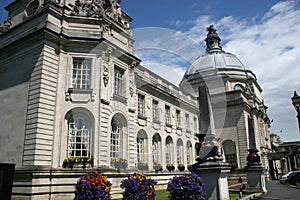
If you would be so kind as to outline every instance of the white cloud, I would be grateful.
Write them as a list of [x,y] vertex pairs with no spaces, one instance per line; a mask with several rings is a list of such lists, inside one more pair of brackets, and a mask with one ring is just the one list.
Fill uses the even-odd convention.
[[[296,113],[291,103],[291,99],[294,89],[300,91],[300,69],[299,65],[300,61],[300,10],[297,6],[298,1],[285,1],[275,4],[261,19],[253,18],[236,18],[232,16],[226,16],[219,20],[214,19],[210,16],[200,16],[193,21],[186,22],[193,26],[189,29],[181,32],[164,29],[159,29],[155,28],[145,29],[139,32],[140,37],[136,47],[138,56],[144,60],[144,65],[161,75],[167,74],[163,77],[176,84],[178,83],[173,76],[169,76],[168,71],[172,69],[177,71],[182,76],[185,70],[187,63],[192,62],[200,55],[204,53],[202,48],[206,34],[206,27],[213,23],[216,28],[218,33],[222,40],[223,49],[236,55],[255,73],[263,89],[263,94],[266,104],[269,108],[268,113],[270,118],[275,120],[272,124],[271,131],[278,133],[283,130],[282,139],[285,141],[296,140],[300,140],[300,134],[297,127]],[[158,55],[141,50],[149,48],[165,52]],[[177,21],[177,25],[183,22]]]

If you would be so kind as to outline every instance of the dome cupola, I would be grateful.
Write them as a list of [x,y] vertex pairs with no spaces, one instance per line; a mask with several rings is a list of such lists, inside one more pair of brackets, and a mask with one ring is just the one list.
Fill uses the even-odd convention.
[[197,58],[195,62],[188,68],[185,74],[185,76],[191,75],[192,74],[209,70],[218,69],[229,69],[248,70],[246,66],[233,54],[224,51],[221,46],[220,43],[221,40],[217,33],[215,28],[211,24],[207,29],[208,32],[205,40],[206,44],[206,53],[203,55]]

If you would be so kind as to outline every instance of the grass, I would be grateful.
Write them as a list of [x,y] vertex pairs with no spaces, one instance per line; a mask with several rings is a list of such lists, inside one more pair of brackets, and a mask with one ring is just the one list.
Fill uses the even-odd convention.
[[156,195],[157,193],[156,198],[156,200],[168,200],[169,192],[166,190],[156,190]]
[[236,193],[232,192],[229,192],[229,196],[230,200],[234,200],[239,199],[239,194],[235,192]]
[[[156,200],[168,200],[169,192],[166,190],[156,190]],[[239,194],[238,193],[230,192],[229,193],[230,200],[235,200],[239,198]]]

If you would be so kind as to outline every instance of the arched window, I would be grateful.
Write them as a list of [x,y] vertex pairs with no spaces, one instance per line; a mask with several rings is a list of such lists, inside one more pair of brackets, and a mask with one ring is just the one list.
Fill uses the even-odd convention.
[[177,164],[184,164],[184,156],[183,143],[181,139],[178,139],[177,142]]
[[235,84],[234,86],[234,90],[239,90],[243,92],[244,92],[244,87],[240,84]]
[[90,138],[91,126],[89,118],[83,113],[73,113],[71,117],[69,118],[68,123],[67,147],[67,157],[86,157],[90,156]]
[[147,144],[147,135],[144,130],[143,132],[142,130],[138,132],[137,137],[137,159],[138,163],[143,163],[147,162],[145,157]]
[[121,156],[121,146],[122,128],[120,122],[114,117],[111,122],[111,132],[110,153],[110,157],[113,158],[120,158]]
[[173,163],[173,141],[171,137],[169,135],[166,139],[166,147],[165,156],[166,164]]
[[187,143],[186,149],[187,155],[186,153],[187,160],[187,164],[191,164],[192,162],[192,155],[193,149],[192,148],[192,144],[189,140]]
[[223,142],[223,148],[225,156],[226,161],[232,168],[236,168],[237,166],[236,149],[235,144],[234,142],[230,140],[227,140]]
[[153,164],[160,164],[159,162],[161,161],[160,157],[161,153],[161,139],[160,135],[156,133],[157,134],[154,134],[152,141],[152,152],[153,160]]

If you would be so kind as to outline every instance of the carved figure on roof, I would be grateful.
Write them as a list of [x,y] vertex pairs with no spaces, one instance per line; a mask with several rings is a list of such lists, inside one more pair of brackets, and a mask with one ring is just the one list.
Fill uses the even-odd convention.
[[11,19],[12,18],[8,18],[3,24],[1,22],[0,25],[0,34],[4,33],[4,32],[9,30],[12,24]]
[[114,0],[95,0],[82,2],[81,0],[76,0],[74,5],[69,5],[73,7],[73,9],[72,13],[74,14],[86,16],[91,17],[99,17],[103,15],[104,15],[108,16],[117,21],[123,24],[121,6],[120,7],[121,0],[116,1]]
[[214,48],[220,49],[221,51],[222,47],[220,45],[221,38],[220,40],[220,38],[216,32],[216,29],[212,26],[214,25],[210,25],[207,29],[208,33],[206,38],[205,40],[207,47],[207,51],[212,50]]

